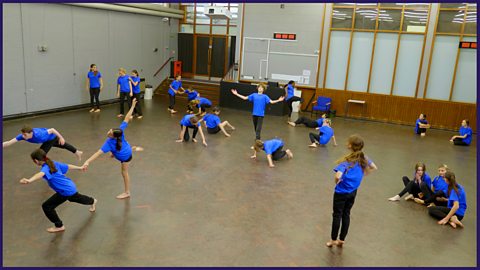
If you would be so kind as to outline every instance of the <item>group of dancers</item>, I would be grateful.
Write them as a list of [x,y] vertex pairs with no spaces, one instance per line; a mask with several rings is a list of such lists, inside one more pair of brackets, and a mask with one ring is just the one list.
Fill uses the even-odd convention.
[[[4,148],[22,140],[32,143],[41,143],[40,148],[31,153],[31,157],[34,163],[41,167],[41,171],[30,178],[21,178],[20,183],[27,184],[39,179],[44,178],[56,193],[42,204],[42,210],[55,227],[47,228],[48,233],[64,231],[65,227],[55,211],[56,207],[68,200],[74,202],[90,206],[89,211],[95,212],[97,199],[78,193],[75,184],[66,175],[69,169],[86,171],[93,161],[101,155],[110,152],[112,157],[119,161],[124,182],[124,192],[115,197],[119,199],[130,198],[130,179],[128,170],[134,151],[143,151],[142,147],[132,146],[126,141],[124,133],[136,110],[139,119],[142,115],[138,102],[140,97],[133,91],[134,82],[139,82],[137,71],[132,71],[132,77],[127,76],[125,69],[119,69],[118,94],[121,100],[121,109],[119,117],[123,117],[123,99],[130,96],[130,108],[119,127],[110,129],[107,133],[107,137],[102,147],[85,161],[81,167],[51,160],[47,155],[52,147],[66,149],[76,155],[80,161],[83,153],[66,142],[62,135],[54,129],[23,127],[20,134],[9,141],[3,142]],[[374,162],[363,153],[364,141],[359,135],[351,135],[347,142],[348,154],[339,159],[334,169],[335,188],[333,198],[333,217],[330,240],[325,244],[329,247],[343,245],[348,232],[350,221],[350,212],[353,206],[358,189],[364,177],[378,168]],[[432,182],[426,173],[424,164],[416,164],[414,179],[402,178],[406,189],[388,200],[397,201],[408,192],[407,198],[429,206],[429,214],[439,219],[439,225],[448,223],[453,227],[464,225],[460,222],[464,216],[466,207],[465,190],[455,181],[455,175],[444,164],[439,170],[439,176]],[[256,93],[245,96],[232,89],[232,94],[253,104],[252,118],[255,134],[252,159],[257,158],[257,152],[265,151],[270,168],[275,166],[273,162],[285,157],[294,158],[291,149],[284,149],[285,143],[280,137],[262,141],[261,134],[266,105],[286,101],[289,107],[288,124],[294,127],[301,125],[319,130],[319,134],[309,133],[310,147],[327,144],[332,139],[335,147],[337,145],[330,119],[324,113],[317,121],[302,117],[291,122],[292,102],[304,100],[293,95],[294,82],[290,81],[285,87],[285,95],[273,101],[264,93],[266,88],[264,84],[259,84]],[[190,140],[189,129],[193,130],[192,141],[197,143],[196,136],[200,132],[203,145],[208,146],[200,123],[202,122],[210,135],[221,132],[227,137],[231,136],[226,129],[236,130],[229,122],[220,120],[220,110],[217,106],[207,113],[213,104],[208,99],[200,97],[198,92],[190,88],[186,90],[182,87],[181,76],[177,75],[169,88],[169,112],[174,115],[175,95],[186,93],[188,98],[187,114],[180,120],[180,133],[176,142],[186,142]],[[89,75],[89,89],[102,88],[101,75],[93,64]],[[464,131],[460,132],[463,137],[453,136],[452,141],[471,138],[471,128],[469,132],[468,120],[463,120]],[[426,116],[422,114],[415,130],[426,128]],[[89,91],[93,93],[92,104],[94,97],[98,101],[97,91]],[[91,112],[96,112],[100,107],[93,107]]]

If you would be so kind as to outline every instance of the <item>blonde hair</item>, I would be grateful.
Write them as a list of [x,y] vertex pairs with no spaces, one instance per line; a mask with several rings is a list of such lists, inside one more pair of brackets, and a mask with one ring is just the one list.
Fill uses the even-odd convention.
[[364,142],[362,138],[360,136],[356,135],[351,135],[348,140],[348,143],[351,147],[352,153],[349,154],[338,160],[337,159],[337,163],[341,163],[346,161],[350,164],[349,168],[353,167],[357,162],[361,166],[362,170],[366,169],[368,165],[368,161],[365,156],[362,150],[364,146]]
[[327,118],[325,118],[324,121],[328,123],[330,126],[332,123],[331,119]]
[[119,68],[119,71],[126,74],[127,72],[125,68]]
[[258,151],[262,150],[264,146],[264,142],[258,139],[256,141],[255,139],[254,148],[257,152]]

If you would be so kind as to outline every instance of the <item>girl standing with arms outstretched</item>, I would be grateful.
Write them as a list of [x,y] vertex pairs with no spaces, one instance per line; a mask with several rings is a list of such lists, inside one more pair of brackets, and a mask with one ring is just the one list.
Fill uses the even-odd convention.
[[285,96],[286,96],[285,100],[287,103],[289,111],[288,120],[289,123],[291,120],[291,116],[293,109],[292,105],[294,101],[295,102],[300,102],[300,105],[303,101],[303,98],[295,96],[294,93],[295,86],[295,82],[292,80],[288,82],[288,84],[284,86],[285,90]]
[[117,80],[117,95],[120,99],[120,113],[116,116],[120,118],[124,116],[124,106],[125,98],[127,98],[127,102],[130,107],[131,105],[131,98],[133,95],[133,91],[129,76],[126,74],[126,70],[124,68],[120,68],[119,71],[119,76]]
[[124,181],[124,192],[115,197],[118,199],[124,199],[130,197],[130,179],[128,171],[129,165],[132,158],[132,151],[142,151],[143,148],[136,146],[131,147],[125,139],[124,131],[127,127],[129,122],[132,117],[132,114],[136,104],[137,104],[137,100],[133,99],[131,107],[122,123],[119,128],[111,129],[108,131],[107,136],[108,137],[103,146],[84,163],[85,170],[96,158],[105,153],[111,152],[116,159],[121,162],[121,170]]
[[[91,108],[90,112],[100,112],[100,107],[99,96],[100,92],[103,88],[103,81],[101,73],[97,70],[97,66],[95,64],[91,64],[90,66],[90,70],[87,75],[87,90],[90,94]],[[94,102],[95,100],[95,104],[94,106]]]
[[265,114],[265,108],[267,104],[274,104],[280,102],[284,100],[284,96],[282,96],[276,100],[272,100],[266,95],[262,93],[265,91],[265,84],[259,84],[257,88],[258,93],[253,93],[248,96],[244,96],[238,93],[236,89],[231,89],[231,92],[238,97],[244,100],[247,100],[253,103],[253,108],[252,117],[257,140],[260,140],[261,136],[261,132],[263,123],[263,119]]
[[144,118],[143,117],[143,116],[140,103],[140,78],[137,70],[132,70],[131,77],[129,77],[130,83],[132,84],[133,98],[137,100],[137,103],[134,109],[134,115],[136,115],[138,119]]
[[[362,151],[364,144],[363,139],[357,135],[353,135],[349,137],[347,147],[352,152],[338,161],[338,165],[334,168],[335,176],[335,190],[333,198],[333,218],[331,234],[331,240],[326,243],[329,248],[335,245],[342,246],[348,233],[350,218],[350,211],[353,206],[358,189],[364,176],[370,172],[377,169],[376,165],[364,155]],[[340,236],[337,235],[340,229]]]
[[185,92],[185,90],[182,86],[181,77],[181,75],[176,75],[175,78],[175,80],[170,84],[168,92],[169,98],[169,104],[168,111],[172,114],[176,113],[177,111],[174,110],[175,100],[176,93],[177,94],[181,94]]
[[72,180],[65,176],[69,169],[78,170],[83,170],[83,167],[76,166],[62,163],[51,160],[47,157],[46,152],[41,149],[38,149],[31,153],[31,158],[35,164],[41,167],[41,171],[28,179],[24,178],[19,181],[23,184],[28,184],[39,179],[44,178],[48,184],[56,193],[41,205],[46,216],[55,226],[47,229],[48,232],[53,233],[64,231],[65,227],[55,211],[56,207],[62,204],[67,200],[73,202],[86,205],[92,205],[89,209],[90,212],[95,212],[97,200],[91,197],[78,193],[76,186]]

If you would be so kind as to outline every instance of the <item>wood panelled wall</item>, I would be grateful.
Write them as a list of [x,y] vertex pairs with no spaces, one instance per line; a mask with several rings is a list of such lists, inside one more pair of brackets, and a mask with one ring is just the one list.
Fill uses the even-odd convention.
[[[348,117],[361,118],[392,123],[413,125],[421,112],[427,115],[427,119],[433,128],[447,129],[452,130],[458,130],[463,119],[469,119],[473,131],[476,132],[476,104],[462,103],[447,101],[424,99],[417,99],[410,97],[393,96],[349,91],[325,89],[319,89],[315,96],[324,96],[332,98],[332,110],[336,110],[336,116],[345,116],[345,106],[348,99],[366,100],[366,108],[364,114],[362,105],[358,104],[349,104]],[[306,100],[302,106],[302,110],[311,110],[312,106],[311,104],[306,109],[307,102],[315,93],[315,89],[298,87],[302,92],[302,97]]]

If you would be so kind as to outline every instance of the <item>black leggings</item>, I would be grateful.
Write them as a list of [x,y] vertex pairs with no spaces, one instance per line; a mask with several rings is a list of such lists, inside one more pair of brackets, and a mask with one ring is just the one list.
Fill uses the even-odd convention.
[[458,138],[456,138],[453,140],[454,144],[454,145],[467,146],[470,144],[466,144],[463,140],[464,139]]
[[304,124],[305,126],[310,128],[314,128],[318,127],[318,123],[317,122],[306,117],[303,116],[299,118],[295,121],[296,126],[297,125]]
[[206,108],[211,108],[211,105],[205,104],[201,104],[203,105],[200,105],[201,112],[206,112]]
[[279,160],[285,156],[287,151],[283,150],[283,146],[280,146],[279,148],[272,153],[272,160]]
[[263,122],[264,117],[262,116],[256,116],[254,115],[252,116],[253,120],[254,128],[256,135],[256,139],[259,140],[260,140],[261,136],[261,133]]
[[214,127],[216,128],[208,128],[207,126],[207,132],[210,134],[215,134],[219,132],[221,130],[219,126]]
[[140,102],[140,93],[134,94],[136,93],[134,93],[132,98],[135,98],[137,101],[136,105],[134,109],[134,114],[138,114],[138,116],[142,116],[142,112]]
[[[190,137],[189,133],[189,129],[193,129],[193,132],[192,139],[195,139],[196,136],[199,128],[198,127],[198,126],[191,127],[187,126],[184,127],[186,127],[184,135],[184,140],[185,142],[189,141]],[[180,127],[183,128],[183,126]]]
[[297,97],[298,96],[294,96],[292,97],[288,100],[286,101],[288,106],[289,112],[289,117],[290,119],[293,110],[292,103],[298,101],[303,102],[303,98]]
[[350,211],[354,204],[357,191],[354,191],[346,194],[334,193],[333,202],[333,217],[331,235],[331,240],[337,240],[339,228],[341,223],[340,240],[344,241],[348,233],[349,226],[350,220]]
[[401,197],[408,192],[408,193],[412,194],[415,198],[418,198],[418,193],[422,192],[422,191],[419,185],[414,181],[409,180],[409,178],[405,176],[404,175],[402,179],[405,187],[398,195]]
[[169,109],[173,110],[174,109],[175,101],[175,95],[170,95],[169,93]]
[[[432,206],[434,207],[430,207],[428,210],[429,215],[437,219],[438,220],[440,220],[446,217],[450,211],[452,209],[444,206]],[[464,216],[463,216],[455,214],[453,215],[457,216],[458,220],[462,220]]]
[[120,114],[124,115],[124,107],[125,97],[127,100],[127,102],[129,109],[131,105],[131,100],[132,100],[130,96],[130,92],[120,92]]
[[427,205],[431,203],[433,203],[437,206],[447,206],[447,202],[445,201],[438,201],[437,198],[439,198],[446,197],[446,196],[443,191],[438,191],[433,194],[427,199],[424,200],[425,204]]
[[427,133],[426,132],[426,128],[418,128],[417,130],[417,134]]
[[320,138],[321,134],[309,133],[309,136],[311,143],[315,143],[317,140],[318,144],[320,142]]
[[56,138],[49,141],[44,142],[40,147],[41,149],[45,151],[45,153],[48,153],[52,147],[55,147],[65,149],[75,154],[77,151],[77,149],[73,146],[65,142],[64,145],[60,145],[59,143],[59,139],[57,136]]
[[[90,96],[91,108],[99,109],[100,107],[99,96],[100,92],[100,88],[90,88]],[[95,101],[95,106],[94,103],[94,99]]]
[[58,216],[55,210],[56,207],[62,204],[67,200],[73,202],[86,205],[91,205],[94,203],[94,199],[91,197],[77,193],[71,196],[63,196],[58,193],[56,193],[47,200],[42,204],[42,208],[45,214],[50,221],[56,225],[54,226],[58,228],[63,226],[62,222]]

